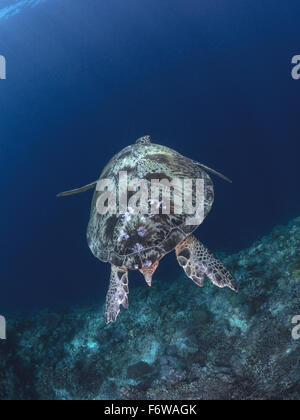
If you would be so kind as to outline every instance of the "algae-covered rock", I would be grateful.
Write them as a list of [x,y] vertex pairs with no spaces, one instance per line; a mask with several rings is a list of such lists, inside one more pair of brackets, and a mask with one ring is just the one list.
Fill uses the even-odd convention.
[[0,399],[241,399],[300,399],[300,341],[292,338],[292,318],[300,313],[299,281],[300,263],[299,255],[300,243],[300,217],[283,227],[276,227],[269,235],[256,242],[249,248],[231,256],[223,256],[223,260],[233,272],[239,283],[239,294],[233,294],[228,289],[221,292],[207,282],[203,289],[197,288],[183,276],[171,282],[165,282],[161,279],[154,283],[150,294],[144,285],[131,291],[131,311],[124,312],[116,324],[105,325],[100,306],[86,306],[55,313],[46,311],[26,319],[8,318],[7,341],[0,341]]

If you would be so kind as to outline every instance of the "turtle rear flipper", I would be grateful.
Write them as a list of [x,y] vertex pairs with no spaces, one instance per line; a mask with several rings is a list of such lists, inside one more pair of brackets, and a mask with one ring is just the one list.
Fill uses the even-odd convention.
[[197,284],[202,288],[205,274],[212,282],[212,283],[221,288],[228,287],[237,293],[238,288],[235,280],[223,263],[219,260],[199,241],[192,235],[191,235],[176,247],[176,253],[179,264],[182,266],[188,277],[192,279]]
[[105,315],[106,323],[115,322],[120,311],[120,304],[126,309],[128,308],[128,292],[129,294],[128,285],[128,271],[126,267],[119,267],[112,265],[111,268],[111,273],[109,289],[106,298],[106,308]]

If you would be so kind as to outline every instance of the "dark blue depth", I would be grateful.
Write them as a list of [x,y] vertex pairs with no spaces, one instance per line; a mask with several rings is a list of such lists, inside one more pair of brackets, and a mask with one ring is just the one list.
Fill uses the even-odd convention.
[[[1,124],[0,151],[1,207],[0,213],[1,273],[0,312],[77,303],[92,299],[103,301],[108,285],[109,266],[94,260],[87,246],[85,235],[92,193],[58,200],[55,193],[94,181],[112,155],[142,135],[150,134],[153,140],[171,147],[218,170],[234,180],[232,186],[215,178],[216,202],[212,212],[198,231],[198,236],[211,250],[231,253],[249,245],[280,223],[285,223],[299,214],[299,110],[300,82],[291,78],[291,58],[300,52],[298,19],[300,4],[297,0],[287,2],[222,0],[210,1],[113,0],[97,2],[93,0],[48,0],[33,8],[26,8],[8,19],[0,18],[0,52],[7,60],[7,81],[0,80],[0,110]],[[173,256],[164,259],[153,281],[171,281],[182,273]],[[133,285],[143,284],[143,278],[132,274]]]

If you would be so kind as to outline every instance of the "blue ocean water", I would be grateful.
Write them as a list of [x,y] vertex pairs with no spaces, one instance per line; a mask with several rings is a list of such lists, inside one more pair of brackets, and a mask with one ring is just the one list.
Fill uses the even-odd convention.
[[[210,1],[113,0],[100,2],[72,0],[16,1],[0,0],[0,52],[7,60],[7,80],[0,80],[1,139],[0,144],[1,206],[0,213],[1,273],[0,313],[10,310],[25,310],[68,303],[77,303],[94,298],[103,300],[108,285],[109,267],[95,260],[86,244],[86,228],[89,216],[91,193],[59,200],[55,193],[91,182],[96,179],[110,157],[142,135],[150,134],[154,141],[168,146],[225,174],[233,180],[232,186],[215,178],[216,201],[212,212],[196,234],[211,250],[231,253],[249,245],[280,223],[285,223],[299,214],[299,106],[300,82],[291,78],[291,57],[300,53],[298,20],[300,4],[295,0],[289,2],[220,0]],[[181,273],[174,257],[169,256],[163,260],[156,275],[158,279],[172,280]],[[132,274],[134,285],[142,283],[142,277]]]

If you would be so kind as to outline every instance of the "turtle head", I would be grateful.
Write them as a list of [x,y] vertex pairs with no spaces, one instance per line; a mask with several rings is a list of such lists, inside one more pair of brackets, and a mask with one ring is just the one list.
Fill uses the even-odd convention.
[[151,137],[148,135],[141,137],[140,138],[136,140],[136,144],[145,144],[145,145],[149,144],[150,146],[151,142]]

